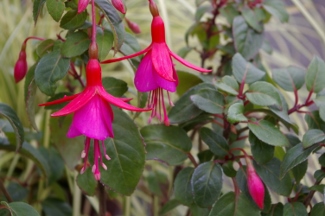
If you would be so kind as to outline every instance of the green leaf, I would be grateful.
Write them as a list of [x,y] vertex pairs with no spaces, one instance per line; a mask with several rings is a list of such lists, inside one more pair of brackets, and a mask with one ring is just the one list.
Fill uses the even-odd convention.
[[51,52],[54,46],[55,41],[51,39],[48,39],[43,41],[37,46],[36,51],[37,55],[40,57],[41,57],[49,52]]
[[310,129],[312,130],[308,130],[304,135],[302,141],[303,147],[306,148],[310,147],[310,146],[323,141],[324,139],[325,141],[325,133],[322,131],[318,129]]
[[263,41],[263,35],[255,31],[247,25],[247,24],[245,20],[242,16],[237,16],[233,21],[233,25],[232,29],[234,40],[234,44],[237,52],[241,53],[242,55],[245,59],[249,60],[255,57],[255,55],[260,51],[258,50],[262,47]]
[[159,215],[164,215],[168,213],[181,204],[178,200],[175,199],[171,199],[167,201],[162,207],[159,212]]
[[105,58],[108,54],[112,48],[113,44],[114,38],[112,33],[106,30],[100,29],[102,28],[97,28],[96,41],[98,46],[99,58],[100,61],[104,60]]
[[54,52],[47,54],[43,57],[41,59],[37,65],[35,71],[35,81],[40,90],[44,93],[48,95],[54,95],[57,85],[56,87],[56,82],[64,77],[67,73],[70,66],[70,62],[69,59],[65,58],[61,55],[59,51],[54,51]]
[[260,164],[264,164],[270,161],[274,156],[274,146],[269,145],[264,142],[260,140],[251,132],[249,134],[249,141],[251,145],[251,149],[254,159],[255,160]]
[[238,11],[236,3],[234,3],[228,2],[225,6],[220,8],[220,14],[224,17],[225,17],[229,24],[230,26],[233,22],[234,18],[240,15],[239,11]]
[[243,115],[244,110],[244,106],[242,101],[240,101],[233,104],[228,108],[227,115],[227,120],[231,123],[235,123],[243,121],[248,121],[248,120],[244,114]]
[[194,204],[189,207],[189,208],[192,216],[208,216],[209,212],[209,209],[207,208],[202,208],[197,205]]
[[94,175],[89,167],[88,170],[87,168],[83,174],[78,174],[76,181],[79,187],[83,192],[89,196],[94,196],[96,192],[97,182],[97,181],[94,176]]
[[267,214],[263,214],[263,216],[277,216],[281,215],[282,216],[283,214],[283,204],[281,203],[276,203],[278,204],[273,204],[270,211],[269,210]]
[[325,95],[323,95],[323,91],[321,92],[317,95],[316,99],[314,99],[315,104],[318,106],[319,110],[319,114],[322,120],[324,121],[325,119]]
[[103,161],[108,168],[106,172],[101,166],[101,182],[113,190],[124,195],[130,195],[136,187],[141,177],[144,168],[145,160],[145,153],[144,144],[142,140],[137,127],[127,114],[120,110],[114,108],[114,115],[115,115],[113,124],[114,134],[114,139],[108,139],[105,141],[107,153],[111,158],[109,161],[105,160]]
[[102,10],[109,24],[111,30],[114,36],[114,44],[115,52],[117,52],[121,47],[123,43],[125,32],[122,20],[114,7],[109,1],[105,0],[95,0],[95,4]]
[[47,1],[45,0],[34,0],[33,5],[33,15],[35,26],[37,22],[37,20],[44,6],[44,3]]
[[246,6],[242,10],[242,15],[247,23],[251,27],[256,31],[260,33],[263,31],[263,25],[261,21],[257,17],[256,10],[254,10]]
[[210,212],[209,216],[231,216],[260,216],[260,212],[258,208],[251,202],[249,200],[243,193],[240,193],[239,197],[237,199],[234,192],[229,192],[221,197],[214,205]]
[[232,95],[236,95],[238,94],[239,86],[237,82],[234,78],[235,77],[229,76],[228,75],[223,77],[222,77],[221,81],[216,84],[218,90],[220,91],[220,90],[224,92],[228,93]]
[[[125,31],[123,38],[124,36],[124,40],[122,46],[121,46],[119,51],[125,56],[133,54],[141,50],[141,48],[136,38],[132,35],[126,32]],[[141,59],[139,55],[135,57],[127,60],[132,64],[130,65],[134,65],[134,67],[137,67],[139,64]],[[111,34],[113,34],[112,32]],[[114,37],[113,38],[114,40]]]
[[70,10],[63,16],[60,22],[60,27],[68,30],[72,30],[76,29],[84,24],[87,18],[87,12],[85,11],[81,13],[78,13],[77,10]]
[[191,183],[192,181],[192,188],[195,202],[198,206],[203,207],[210,207],[219,197],[221,191],[222,185],[222,171],[221,166],[213,162],[205,162],[196,167],[192,176]]
[[308,91],[312,91],[316,93],[317,93],[324,89],[325,85],[325,72],[324,74],[325,68],[325,62],[321,59],[318,57],[314,57],[310,64],[309,64],[306,75],[306,86]]
[[232,61],[232,66],[233,74],[237,81],[240,83],[243,81],[245,81],[245,83],[250,84],[262,79],[265,75],[265,72],[257,68],[252,64],[244,59],[242,55],[238,53],[236,53],[233,58]]
[[263,81],[259,81],[250,85],[249,88],[248,92],[246,94],[247,97],[250,102],[256,105],[263,106],[277,105],[280,107],[282,103],[280,96],[277,89],[271,84]]
[[9,106],[5,104],[1,103],[0,104],[0,116],[2,116],[6,118],[10,123],[14,130],[16,138],[16,151],[19,151],[22,147],[24,140],[24,131],[23,126],[20,120],[14,110]]
[[205,13],[209,13],[213,10],[212,9],[211,5],[203,4],[205,5],[200,5],[197,9],[195,13],[195,18],[196,22],[199,22],[202,17]]
[[303,68],[292,66],[290,66],[286,68],[276,69],[272,71],[274,81],[282,88],[287,91],[291,91],[292,92],[299,89],[304,85],[306,72]]
[[254,164],[256,171],[266,185],[272,190],[277,193],[281,195],[288,196],[290,195],[292,188],[292,184],[290,176],[286,174],[283,178],[280,175],[280,169],[281,163],[278,159],[274,158],[266,164],[260,165],[254,162]]
[[183,169],[178,173],[174,182],[174,195],[176,200],[177,200],[181,203],[188,206],[192,204],[194,201],[194,199],[192,191],[192,185],[191,180],[194,170],[195,169],[191,167],[187,167]]
[[[8,194],[9,194],[13,201],[19,201],[23,200],[28,196],[29,192],[29,190],[22,185],[18,183],[14,182],[10,182],[8,186],[7,185],[7,190]],[[1,194],[0,196],[1,198]]]
[[325,204],[323,202],[319,202],[321,203],[316,203],[318,204],[314,205],[310,212],[310,216],[325,216]]
[[275,127],[275,125],[265,120],[260,120],[262,121],[251,123],[249,123],[248,126],[252,133],[260,140],[270,145],[275,146],[289,146],[289,143],[287,139],[278,128]]
[[199,133],[202,140],[208,145],[211,152],[221,158],[227,155],[228,155],[229,147],[229,146],[226,139],[224,137],[208,128],[202,127]]
[[296,184],[297,183],[301,183],[300,182],[305,175],[307,171],[308,167],[308,160],[305,161],[299,164],[291,169],[293,175],[295,179]]
[[170,126],[168,127],[164,125],[148,125],[150,126],[143,127],[140,131],[143,137],[146,144],[146,148],[147,152],[146,157],[147,160],[161,160],[171,165],[177,165],[183,163],[184,160],[187,159],[187,155],[191,148],[192,144],[190,139],[184,130],[178,127],[174,126]]
[[5,206],[9,208],[10,214],[12,216],[21,216],[25,215],[32,216],[40,216],[38,212],[31,206],[26,203],[22,202],[15,202],[7,203],[3,201],[0,203],[0,204]]
[[284,157],[282,164],[281,163],[280,175],[281,179],[285,174],[294,167],[307,160],[309,155],[320,146],[316,145],[314,145],[309,147],[309,148],[304,149],[302,144],[300,143],[293,147],[288,150]]
[[113,77],[104,77],[102,80],[103,85],[106,91],[114,96],[119,97],[123,96],[127,91],[128,89],[127,83],[125,81],[118,79],[117,79]]
[[60,0],[46,0],[46,3],[47,9],[52,18],[57,22],[59,21],[65,9],[65,3]]
[[176,91],[178,95],[182,95],[188,90],[192,87],[199,84],[200,83],[202,83],[202,81],[198,76],[187,72],[181,71],[177,71],[178,79],[181,80],[186,80],[186,82],[180,82],[176,90]]
[[183,95],[180,98],[171,109],[168,115],[171,124],[182,123],[190,120],[200,115],[203,111],[201,110],[191,101],[190,96],[196,94],[201,90],[215,90],[215,88],[213,85],[205,83],[198,84],[200,85],[195,86],[190,89]]
[[68,203],[56,198],[48,198],[42,202],[42,210],[45,212],[46,216],[70,216],[72,215],[72,211],[71,207]]
[[35,108],[36,100],[35,93],[36,95],[37,86],[35,82],[34,75],[36,65],[34,65],[29,69],[25,79],[24,88],[24,93],[25,99],[24,97],[26,109],[28,119],[31,125],[37,132],[38,129],[35,120]]
[[263,0],[263,5],[264,9],[274,16],[278,18],[281,22],[288,22],[289,18],[289,14],[287,12],[285,8],[287,8],[286,7],[283,1],[279,0],[265,0],[264,2]]
[[198,93],[191,96],[190,97],[193,103],[200,109],[206,112],[213,114],[219,114],[223,113],[224,99],[223,95],[215,90],[212,90],[208,89],[206,90],[200,90]]
[[85,32],[79,31],[69,34],[68,35],[66,40],[63,44],[61,48],[61,54],[65,57],[69,58],[81,55],[82,54],[87,50],[90,44],[90,40],[88,35]]
[[308,214],[306,208],[303,203],[299,202],[294,202],[296,203],[286,203],[284,206],[283,212],[283,216],[307,216]]
[[305,116],[305,120],[310,130],[311,129],[319,129],[324,131],[325,129],[325,123],[321,118],[319,113],[317,110],[306,114]]

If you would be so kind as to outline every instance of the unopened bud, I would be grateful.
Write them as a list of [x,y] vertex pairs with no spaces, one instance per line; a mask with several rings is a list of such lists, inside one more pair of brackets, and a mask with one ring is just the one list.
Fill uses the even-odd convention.
[[19,57],[15,65],[14,70],[14,74],[15,82],[17,83],[23,79],[26,76],[27,70],[28,65],[27,64],[26,52],[24,48],[23,46],[23,48],[20,52]]
[[154,1],[155,0],[149,0],[149,8],[151,13],[153,17],[158,16],[159,16],[159,12],[156,4]]
[[248,189],[250,194],[254,201],[260,209],[263,209],[264,207],[264,199],[265,191],[263,183],[259,176],[257,174],[253,166],[250,161],[247,164],[247,179]]
[[88,5],[90,1],[91,0],[79,0],[78,3],[78,13],[80,13],[84,11]]
[[116,9],[117,10],[123,14],[127,13],[126,12],[124,4],[122,0],[111,0],[112,4]]
[[92,42],[89,47],[88,54],[89,54],[89,58],[92,59],[98,59],[98,48],[97,43],[94,43]]
[[141,32],[140,28],[138,24],[129,20],[130,19],[125,18],[126,21],[128,26],[131,30],[133,33],[137,34],[141,33]]

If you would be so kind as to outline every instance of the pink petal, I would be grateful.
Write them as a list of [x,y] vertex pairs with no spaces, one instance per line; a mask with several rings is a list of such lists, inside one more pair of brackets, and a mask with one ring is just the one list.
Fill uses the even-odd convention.
[[64,96],[63,98],[56,100],[41,104],[38,105],[41,106],[48,106],[62,103],[70,101],[77,97],[80,93],[77,94],[69,96]]
[[164,79],[161,77],[156,73],[154,73],[155,82],[159,85],[158,86],[166,90],[171,92],[175,92],[178,84],[178,77],[174,68],[173,69],[173,77],[175,81],[172,82]]
[[127,59],[135,57],[145,53],[151,50],[151,45],[148,46],[148,47],[143,50],[140,51],[130,55],[118,58],[109,59],[104,61],[100,62],[102,64],[106,64],[114,62],[116,62]]
[[157,74],[166,80],[173,82],[175,80],[173,76],[173,70],[174,66],[171,59],[169,52],[169,50],[166,44],[167,43],[153,43],[152,46],[152,62]]
[[98,91],[101,97],[105,100],[110,104],[112,104],[120,108],[122,108],[128,110],[139,112],[146,111],[150,111],[151,109],[146,108],[142,109],[137,107],[135,107],[131,105],[126,103],[122,100],[111,95],[107,93],[103,87],[101,86],[102,87],[98,87]]
[[155,77],[158,75],[154,76],[155,72],[156,73],[154,70],[151,58],[151,51],[149,51],[144,57],[141,61],[141,62],[137,69],[134,82],[135,82],[135,85],[138,91],[143,92],[145,92],[153,90],[159,87],[157,83]]
[[60,110],[50,115],[54,117],[66,115],[74,112],[81,108],[87,103],[88,103],[96,93],[96,87],[90,88],[92,87],[85,87],[87,88],[82,92],[68,104]]
[[77,136],[83,135],[90,138],[94,139],[103,140],[109,137],[113,137],[112,122],[113,117],[113,113],[111,108],[109,104],[103,100],[102,100],[100,96],[96,94],[88,103],[79,109],[74,113],[73,120],[68,132],[67,136],[70,138]]
[[206,72],[210,72],[213,70],[210,70],[196,66],[182,58],[176,54],[169,50],[170,54],[178,61],[184,65],[188,67],[197,71],[205,73]]

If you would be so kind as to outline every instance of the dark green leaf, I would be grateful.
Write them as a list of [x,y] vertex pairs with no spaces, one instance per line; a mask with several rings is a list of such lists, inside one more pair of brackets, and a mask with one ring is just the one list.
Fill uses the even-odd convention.
[[294,202],[296,203],[286,203],[284,206],[283,212],[283,216],[308,216],[306,208],[303,203],[299,202]]
[[26,203],[22,202],[15,202],[7,203],[2,201],[0,204],[4,205],[8,207],[11,214],[11,216],[22,216],[26,215],[31,216],[40,216],[39,214],[33,207]]
[[219,91],[223,91],[233,95],[237,95],[238,94],[239,86],[236,80],[231,76],[224,76],[221,81],[222,82],[218,82],[216,85]]
[[322,131],[318,129],[311,129],[306,132],[303,137],[302,142],[304,148],[308,148],[310,146],[323,141],[324,139],[325,141],[325,133]]
[[192,204],[194,201],[194,199],[192,191],[192,185],[191,180],[194,170],[195,169],[191,167],[187,167],[183,169],[178,173],[174,182],[174,195],[176,200],[177,200],[181,203],[188,206]]
[[280,169],[281,163],[278,159],[274,158],[272,160],[265,164],[261,165],[259,165],[255,163],[254,164],[256,171],[266,185],[272,190],[277,193],[281,195],[287,196],[291,193],[292,187],[293,186],[289,175],[286,175],[283,177],[280,176]]
[[320,115],[318,111],[312,111],[314,112],[307,113],[305,116],[305,120],[308,125],[309,129],[319,129],[324,131],[325,129],[325,123],[320,117]]
[[282,88],[287,91],[292,91],[300,89],[303,85],[305,81],[306,70],[302,69],[303,68],[292,66],[290,66],[286,68],[276,69],[272,71],[274,81]]
[[[29,192],[25,187],[20,184],[19,184],[15,182],[10,182],[10,183],[7,188],[7,191],[10,195],[13,201],[21,201],[27,197]],[[1,198],[1,194],[0,196]]]
[[50,172],[48,176],[48,183],[51,184],[55,182],[61,178],[64,172],[65,166],[64,168],[64,163],[58,151],[52,147],[51,147],[47,149],[43,147],[40,147],[39,150],[43,157],[46,158],[47,161],[49,165],[49,170]]
[[236,54],[235,54],[232,60],[232,66],[233,74],[237,81],[240,83],[243,81],[245,81],[245,83],[250,84],[255,82],[261,79],[265,76],[265,72],[257,68],[252,64],[244,59],[242,55],[238,53]]
[[35,71],[35,81],[40,90],[44,93],[48,95],[54,95],[57,85],[56,87],[56,82],[61,79],[67,74],[70,64],[70,60],[61,56],[60,52],[56,51],[53,52],[48,54],[47,54],[42,58],[41,59],[37,65]]
[[76,181],[79,187],[83,192],[89,196],[94,196],[96,192],[97,182],[95,178],[93,173],[92,173],[91,169],[88,168],[83,174],[79,174],[77,177]]
[[260,140],[251,132],[249,134],[249,141],[251,145],[251,149],[254,159],[255,160],[260,164],[264,164],[271,160],[274,156],[274,146],[269,145],[264,142]]
[[181,204],[178,200],[174,199],[171,199],[167,201],[162,207],[159,212],[159,215],[164,215],[168,213]]
[[84,24],[87,18],[87,12],[85,11],[81,13],[78,13],[77,10],[70,10],[63,16],[60,22],[60,27],[68,30],[72,30],[76,29]]
[[206,112],[213,114],[219,114],[223,113],[224,98],[223,95],[215,90],[211,90],[209,89],[207,90],[200,90],[198,93],[191,96],[190,97],[193,103],[200,109]]
[[288,22],[289,18],[289,14],[287,13],[285,7],[286,9],[284,2],[280,0],[265,0],[264,2],[263,0],[263,5],[264,9],[274,16],[278,18],[281,22]]
[[42,205],[43,211],[45,212],[46,216],[70,216],[72,215],[72,211],[71,207],[68,203],[58,199],[54,198],[48,198],[41,203]]
[[275,127],[275,125],[265,120],[260,120],[262,121],[251,123],[249,123],[248,126],[252,133],[260,140],[270,145],[277,146],[289,146],[289,143],[287,139],[278,128]]
[[313,206],[312,210],[311,208],[310,216],[325,216],[325,204],[322,202],[320,202]]
[[255,31],[247,25],[246,21],[245,20],[242,16],[237,16],[233,21],[233,25],[232,29],[233,33],[235,47],[237,52],[241,53],[244,58],[248,60],[254,58],[257,53],[262,46],[263,42],[263,35]]
[[248,121],[248,120],[244,114],[243,115],[244,110],[244,106],[242,101],[239,101],[239,102],[232,104],[228,109],[227,116],[227,120],[231,123],[235,123],[243,121]]
[[227,19],[227,20],[230,26],[232,24],[234,19],[239,15],[240,15],[239,10],[238,12],[237,5],[236,6],[235,1],[234,3],[228,2],[224,7],[220,8],[220,14]]
[[35,120],[35,112],[36,98],[35,96],[37,88],[34,77],[34,73],[35,71],[36,65],[33,65],[28,71],[27,75],[26,76],[24,85],[25,101],[26,110],[28,119],[31,125],[37,132],[38,129]]
[[60,0],[46,0],[46,3],[47,9],[49,13],[56,22],[58,22],[60,19],[65,9],[65,3]]
[[229,147],[227,142],[225,138],[224,137],[208,128],[202,127],[199,133],[202,140],[208,145],[211,152],[212,152],[219,157],[223,157],[227,155],[228,155]]
[[24,131],[23,126],[20,120],[14,110],[9,106],[5,104],[1,103],[0,104],[0,116],[4,116],[10,123],[14,130],[16,138],[16,151],[20,150],[23,144],[24,140]]
[[317,95],[316,99],[314,99],[315,104],[318,106],[319,110],[319,114],[322,120],[324,121],[325,119],[325,95],[323,95],[323,91],[321,92]]
[[211,210],[209,216],[260,216],[260,212],[258,208],[251,202],[249,200],[243,193],[240,194],[238,198],[237,199],[234,192],[229,192],[221,197],[215,204]]
[[146,144],[146,148],[147,152],[146,157],[147,160],[155,160],[153,159],[161,160],[171,165],[175,165],[183,163],[184,160],[187,159],[187,155],[191,148],[192,144],[190,139],[184,130],[178,127],[174,126],[170,126],[168,127],[164,125],[149,125],[141,129],[141,133],[143,137]]
[[82,54],[87,50],[90,44],[90,40],[88,35],[84,32],[80,31],[76,32],[75,32],[68,35],[66,40],[63,44],[61,48],[61,54],[65,57],[69,58],[81,55]]
[[200,84],[198,83],[202,83],[202,80],[196,75],[186,72],[181,71],[177,71],[178,79],[181,80],[186,80],[186,82],[180,82],[178,86],[176,91],[178,95],[182,95],[188,90],[194,86]]
[[222,171],[221,167],[213,162],[206,162],[196,167],[192,176],[192,181],[191,179],[193,193],[195,202],[198,206],[203,207],[210,207],[219,197],[221,191],[222,185]]
[[108,161],[104,159],[104,162],[108,168],[106,172],[102,167],[101,170],[101,182],[106,185],[110,188],[119,193],[126,195],[130,195],[134,190],[138,183],[143,171],[145,162],[145,153],[144,144],[142,140],[137,127],[127,114],[120,110],[114,108],[114,115],[115,115],[113,124],[114,134],[114,139],[109,139],[105,141],[107,153],[112,159]]
[[308,159],[309,154],[319,147],[318,145],[314,145],[309,147],[309,148],[304,149],[302,144],[300,143],[293,147],[288,150],[285,156],[281,165],[280,175],[281,179],[289,170]]
[[246,94],[247,97],[250,102],[256,105],[263,106],[265,106],[276,105],[280,107],[282,103],[281,104],[281,99],[277,89],[271,84],[263,81],[259,81],[250,85],[249,88],[248,92]]
[[324,89],[325,85],[325,72],[324,74],[325,68],[325,62],[321,59],[318,57],[314,57],[310,64],[309,64],[306,75],[306,86],[308,90],[308,91],[312,91],[316,93],[317,93]]
[[102,30],[101,28],[97,28],[96,41],[98,46],[99,58],[100,61],[104,60],[105,58],[108,54],[111,49],[112,49],[114,38],[112,33],[106,30]]
[[106,77],[102,79],[102,81],[103,85],[106,91],[114,96],[119,97],[123,96],[127,91],[128,89],[127,83],[125,81],[111,77]]
[[43,8],[44,4],[47,1],[45,0],[34,0],[33,5],[33,15],[35,26],[37,22],[37,20]]
[[298,183],[299,183],[305,175],[307,171],[308,165],[308,160],[305,161],[292,168],[291,170],[297,184]]
[[41,57],[49,52],[51,52],[53,48],[55,41],[51,39],[48,39],[43,41],[37,46],[36,51],[37,55],[40,57]]
[[267,211],[267,214],[263,214],[263,216],[280,216],[280,215],[282,216],[283,214],[283,205],[282,203],[279,203],[272,205],[271,209],[268,213]]
[[209,209],[207,208],[202,208],[197,205],[194,204],[189,207],[189,208],[192,216],[208,216],[209,212]]

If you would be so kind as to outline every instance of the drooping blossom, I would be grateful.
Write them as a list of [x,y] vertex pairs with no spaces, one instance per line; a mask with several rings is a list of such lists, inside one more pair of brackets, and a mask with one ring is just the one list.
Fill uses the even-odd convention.
[[84,158],[84,164],[81,173],[83,173],[87,167],[88,156],[91,140],[93,140],[94,150],[94,163],[92,167],[92,171],[97,181],[100,179],[100,165],[106,170],[107,169],[102,159],[103,157],[101,153],[102,151],[106,160],[110,160],[110,158],[106,153],[104,142],[105,139],[109,137],[114,137],[112,126],[114,115],[111,106],[112,105],[128,110],[139,112],[150,110],[148,109],[140,109],[125,102],[130,99],[121,99],[113,96],[106,92],[102,84],[101,75],[101,68],[97,59],[90,59],[86,67],[86,78],[87,82],[86,87],[82,92],[71,96],[65,96],[64,98],[42,104],[39,106],[47,106],[70,101],[67,105],[58,111],[54,112],[51,116],[55,117],[64,116],[69,114],[73,114],[72,123],[67,134],[67,137],[71,138],[82,135],[86,137],[84,150],[82,152],[81,157]]
[[130,28],[133,33],[137,34],[141,33],[141,32],[140,28],[138,24],[130,20],[125,17],[126,22],[128,27]]
[[264,207],[264,199],[265,191],[264,186],[262,181],[256,172],[252,164],[248,158],[247,162],[248,161],[246,170],[247,174],[247,184],[249,192],[254,201],[260,209],[263,209]]
[[78,13],[80,13],[84,11],[87,7],[90,2],[90,0],[79,0],[78,3]]
[[172,57],[187,67],[202,72],[210,72],[212,71],[194,65],[188,62],[170,50],[166,43],[164,22],[160,16],[156,5],[153,0],[149,0],[149,8],[153,17],[151,25],[151,31],[152,41],[150,45],[145,49],[133,54],[119,58],[106,60],[100,63],[108,63],[115,62],[145,54],[136,72],[134,83],[139,92],[149,92],[149,98],[147,106],[153,109],[149,121],[154,117],[157,117],[160,121],[165,123],[165,125],[169,125],[169,121],[164,100],[164,91],[167,91],[169,104],[172,105],[169,95],[169,92],[175,92],[178,84],[178,78],[172,59]]
[[19,57],[15,65],[14,70],[14,74],[15,82],[17,83],[23,79],[26,75],[28,68],[26,54],[25,47],[26,49],[26,44],[23,44],[23,46],[19,54]]
[[112,4],[117,10],[123,14],[127,13],[126,12],[124,4],[122,0],[111,0]]

